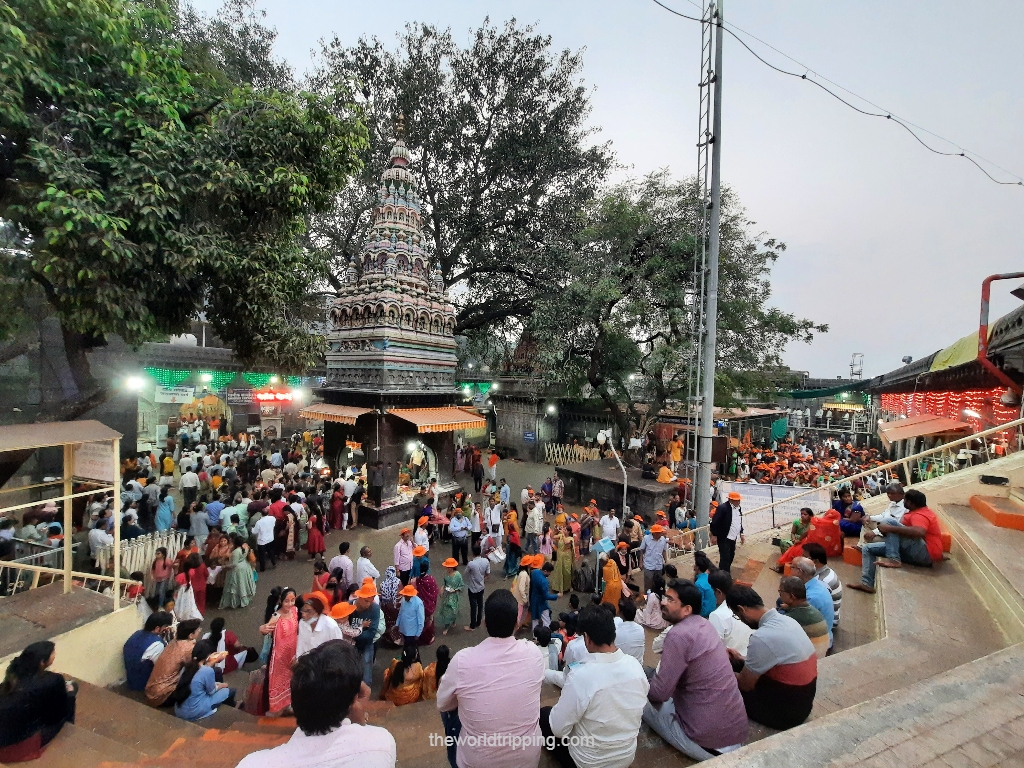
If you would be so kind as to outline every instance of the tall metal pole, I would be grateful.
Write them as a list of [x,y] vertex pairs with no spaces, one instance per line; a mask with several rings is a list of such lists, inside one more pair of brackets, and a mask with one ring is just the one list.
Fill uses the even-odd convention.
[[698,457],[699,463],[694,496],[698,528],[708,525],[711,499],[712,447],[714,416],[719,269],[721,186],[722,63],[723,27],[722,0],[719,0],[714,18],[716,27],[714,101],[711,183],[711,212],[707,269],[704,356],[703,370],[704,382],[698,433]]

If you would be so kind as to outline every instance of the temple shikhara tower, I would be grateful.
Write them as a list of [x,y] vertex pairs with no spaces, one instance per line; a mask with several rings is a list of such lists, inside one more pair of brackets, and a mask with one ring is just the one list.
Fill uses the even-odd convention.
[[[380,527],[408,517],[413,489],[435,477],[443,491],[453,489],[454,431],[483,426],[481,415],[454,406],[459,398],[455,385],[456,355],[455,308],[447,296],[440,271],[425,249],[421,201],[405,143],[399,138],[381,177],[374,223],[357,261],[350,262],[329,313],[326,385],[317,392],[326,402],[303,410],[310,417],[325,420],[325,455],[336,467],[349,443],[360,443],[368,468],[377,461],[384,462],[385,480],[381,509],[369,505],[359,521]],[[418,477],[413,467],[422,467]]]

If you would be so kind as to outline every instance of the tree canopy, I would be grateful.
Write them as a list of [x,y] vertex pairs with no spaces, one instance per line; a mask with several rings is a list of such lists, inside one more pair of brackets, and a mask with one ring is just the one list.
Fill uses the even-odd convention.
[[[247,23],[247,2],[236,2],[212,22],[149,0],[85,0],[68,4],[51,0],[0,0],[0,158],[0,220],[5,221],[6,245],[0,252],[0,264],[7,289],[39,288],[60,320],[73,370],[83,393],[95,390],[81,351],[116,333],[132,344],[187,330],[191,320],[203,315],[240,359],[299,370],[320,360],[324,340],[307,332],[297,315],[310,285],[323,271],[301,246],[306,217],[329,207],[360,162],[359,153],[366,148],[366,131],[344,89],[323,89],[316,93],[287,88],[287,69],[270,61],[264,35]],[[238,59],[246,58],[260,66],[246,68]]]
[[612,161],[609,146],[593,142],[593,130],[585,125],[590,110],[588,93],[581,80],[581,53],[554,50],[550,38],[512,20],[499,27],[487,21],[472,33],[467,47],[457,45],[450,31],[423,24],[408,25],[395,51],[373,37],[346,48],[336,38],[324,46],[321,65],[312,79],[317,91],[350,87],[356,92],[370,132],[370,143],[362,154],[364,173],[339,200],[330,215],[317,217],[312,226],[313,244],[337,257],[337,271],[358,251],[375,201],[378,175],[395,138],[396,116],[403,116],[407,142],[414,155],[426,206],[426,237],[458,308],[457,333],[491,328],[510,318],[527,318],[541,299],[561,284],[563,254],[571,248],[580,225],[580,212],[601,186]]
[[[586,210],[586,225],[579,235],[577,257],[569,261],[562,288],[547,298],[529,324],[530,332],[539,339],[545,369],[577,396],[593,393],[611,410],[623,435],[641,426],[647,413],[656,414],[671,401],[686,401],[688,376],[696,352],[690,332],[692,315],[697,309],[691,278],[697,254],[693,235],[701,199],[695,181],[673,181],[665,171],[613,186],[594,199]],[[771,268],[786,246],[754,230],[735,194],[725,187],[722,198],[716,404],[730,404],[735,392],[759,383],[749,373],[779,368],[784,345],[792,340],[810,341],[814,333],[828,329],[769,306]]]

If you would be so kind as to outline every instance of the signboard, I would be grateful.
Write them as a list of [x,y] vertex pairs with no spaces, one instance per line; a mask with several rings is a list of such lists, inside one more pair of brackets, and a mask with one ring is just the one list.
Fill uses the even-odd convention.
[[113,446],[109,443],[86,443],[75,446],[73,454],[73,476],[110,483],[114,483]]
[[279,406],[271,404],[272,405],[260,405],[260,415],[264,417],[271,417],[279,415]]
[[261,402],[270,402],[293,401],[293,393],[289,391],[290,392],[256,392],[255,395],[256,399]]
[[155,393],[155,403],[189,403],[194,400],[195,390],[195,386],[176,386],[170,387],[157,385]]
[[523,438],[524,442],[536,442],[536,433],[533,431],[527,431],[523,433]]
[[249,405],[254,402],[254,390],[250,388],[229,388],[227,391],[226,401],[229,406],[240,406]]
[[[815,516],[831,508],[831,490],[826,488],[815,489],[810,493],[811,488],[763,484],[722,481],[719,485],[719,492],[723,502],[731,491],[739,492],[742,498],[741,505],[744,515],[744,528],[747,535],[760,532],[776,526],[782,526],[787,530],[794,519],[798,518],[802,507],[811,508]],[[772,507],[748,515],[747,511],[753,509],[774,503],[774,516]],[[792,497],[807,493],[798,498]]]

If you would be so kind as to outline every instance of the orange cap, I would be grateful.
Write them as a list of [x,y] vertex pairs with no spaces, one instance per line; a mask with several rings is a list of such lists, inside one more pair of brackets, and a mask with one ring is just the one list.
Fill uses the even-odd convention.
[[742,497],[738,492],[734,491],[728,494],[728,499],[731,500],[740,501]]
[[633,520],[643,522],[643,518],[639,515],[634,515],[633,518]]
[[650,532],[653,533],[664,533],[665,529],[660,524],[656,524],[651,527]]
[[448,568],[458,568],[458,561],[454,558],[449,557],[444,561],[442,562],[442,566]]
[[364,580],[364,581],[361,587],[354,593],[356,597],[366,599],[371,599],[377,595],[377,590],[371,579]]
[[318,591],[316,592],[308,593],[303,595],[302,598],[304,602],[308,602],[314,600],[321,604],[321,612],[329,607],[331,600],[322,592]]
[[616,546],[617,549],[628,549],[628,544],[625,542],[619,542]]
[[597,503],[596,499],[591,499],[590,502],[590,504],[596,505]]
[[407,527],[403,527],[400,531],[400,535],[402,535],[413,532]]
[[351,615],[356,610],[353,604],[346,602],[341,602],[332,607],[329,615],[335,619],[344,619]]
[[414,557],[421,557],[427,553],[427,549],[422,546],[414,546],[412,553]]
[[421,526],[428,522],[429,518],[426,516],[421,516],[418,520],[417,525]]
[[398,594],[409,597],[415,596],[418,594],[415,586],[408,584],[401,589]]

